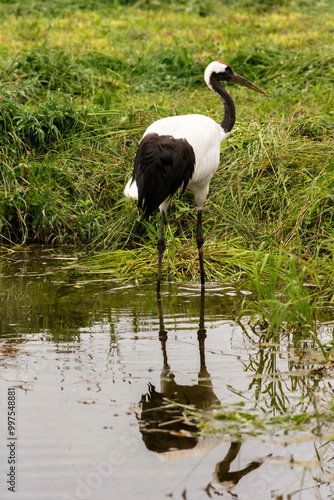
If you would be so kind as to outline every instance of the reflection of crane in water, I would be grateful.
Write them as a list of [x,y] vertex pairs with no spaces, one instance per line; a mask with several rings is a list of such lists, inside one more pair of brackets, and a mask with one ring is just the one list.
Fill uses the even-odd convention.
[[210,376],[207,370],[205,360],[205,345],[206,331],[204,327],[204,288],[201,293],[200,318],[199,328],[197,333],[199,348],[200,368],[198,374],[198,383],[191,385],[182,385],[177,383],[168,363],[167,346],[168,335],[165,329],[160,295],[158,293],[158,306],[160,326],[159,335],[163,356],[163,366],[161,374],[160,392],[156,391],[153,385],[149,383],[149,392],[142,396],[140,403],[141,415],[139,420],[140,428],[144,441],[148,449],[159,453],[163,453],[172,450],[192,449],[198,444],[198,438],[195,433],[199,430],[194,422],[189,421],[184,411],[184,406],[189,405],[201,410],[206,410],[220,402],[214,392]]
[[[204,327],[204,316],[205,294],[204,288],[202,288],[201,295],[199,328],[197,332],[199,348],[200,368],[198,374],[198,383],[191,385],[182,385],[177,383],[168,363],[167,346],[168,335],[165,329],[160,294],[157,295],[160,327],[159,334],[163,356],[163,368],[161,374],[160,393],[155,388],[151,383],[147,394],[143,395],[139,404],[142,413],[137,416],[143,440],[148,449],[157,453],[167,459],[172,455],[174,460],[184,456],[184,451],[188,450],[192,454],[202,454],[221,443],[216,439],[207,446],[206,444],[198,449],[198,453],[193,453],[197,450],[199,443],[199,428],[195,421],[188,419],[184,409],[185,405],[192,406],[198,410],[206,410],[221,404],[214,392],[209,372],[207,371],[205,359],[205,347],[206,331]],[[221,490],[230,491],[243,477],[260,466],[263,460],[253,461],[244,468],[230,473],[231,463],[236,459],[241,447],[241,442],[232,442],[227,453],[223,459],[217,463],[213,477],[213,482],[209,483],[205,491],[210,498],[212,493],[222,495]],[[186,499],[186,490],[182,495]]]

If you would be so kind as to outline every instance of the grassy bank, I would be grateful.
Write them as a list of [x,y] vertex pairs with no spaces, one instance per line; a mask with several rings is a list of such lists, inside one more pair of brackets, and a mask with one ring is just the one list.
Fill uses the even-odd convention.
[[[204,219],[207,241],[205,250],[208,279],[254,277],[254,267],[260,260],[264,280],[269,271],[265,264],[271,256],[284,256],[279,274],[287,274],[291,258],[309,281],[318,286],[320,273],[322,289],[328,299],[332,282],[334,183],[333,8],[329,0],[316,7],[313,2],[233,1],[226,6],[217,1],[150,2],[72,1],[27,1],[1,3],[0,74],[0,231],[2,244],[17,245],[36,243],[78,245],[90,251],[104,252],[88,263],[96,271],[105,270],[128,279],[150,279],[155,275],[156,261],[155,248],[157,219],[142,223],[134,202],[123,197],[123,186],[131,171],[137,143],[148,124],[162,116],[199,112],[220,121],[223,109],[218,99],[205,86],[202,75],[206,64],[215,59],[226,60],[235,70],[264,88],[270,97],[266,98],[231,84],[229,90],[236,104],[237,122],[231,138],[223,145],[219,172],[213,179]],[[192,196],[187,194],[171,204],[164,274],[172,278],[198,278],[196,251],[194,247],[195,214]]]

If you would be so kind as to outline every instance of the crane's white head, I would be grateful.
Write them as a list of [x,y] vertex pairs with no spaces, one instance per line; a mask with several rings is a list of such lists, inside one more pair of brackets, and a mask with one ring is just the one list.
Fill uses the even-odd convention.
[[210,87],[210,81],[212,74],[218,75],[222,75],[223,76],[226,71],[227,68],[229,68],[229,70],[227,70],[228,73],[231,69],[229,65],[223,62],[217,61],[212,61],[206,68],[204,74],[204,79],[208,86]]
[[249,88],[255,91],[266,95],[264,91],[259,87],[240,75],[234,72],[231,67],[227,64],[223,62],[218,61],[214,61],[209,64],[205,70],[204,76],[204,80],[211,90],[215,91],[215,82],[225,81],[229,81],[237,83]]

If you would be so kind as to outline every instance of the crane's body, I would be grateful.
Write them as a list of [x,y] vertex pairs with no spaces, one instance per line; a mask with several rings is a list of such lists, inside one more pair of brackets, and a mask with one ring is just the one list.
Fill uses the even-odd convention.
[[203,208],[208,191],[210,182],[219,165],[220,155],[220,143],[230,134],[224,132],[220,125],[210,118],[204,115],[197,114],[169,117],[159,120],[151,125],[144,134],[154,132],[160,135],[171,135],[176,139],[184,139],[192,146],[195,157],[194,172],[188,184],[187,188],[194,194],[197,208]]
[[[193,173],[186,188],[194,194],[197,208],[203,208],[205,200],[207,196],[210,182],[219,165],[220,153],[220,144],[230,134],[223,131],[221,126],[212,119],[204,115],[196,114],[176,116],[163,118],[151,124],[144,133],[142,140],[150,134],[156,134],[160,136],[171,136],[177,141],[178,139],[185,140],[193,149],[195,160],[193,168]],[[126,195],[134,198],[138,198],[138,187],[132,176],[124,190]],[[162,202],[166,211],[170,195]]]
[[164,231],[165,217],[170,197],[180,188],[182,192],[187,188],[194,194],[198,215],[196,239],[199,253],[201,283],[203,287],[205,280],[204,274],[203,251],[202,211],[208,194],[210,182],[219,165],[221,142],[228,137],[235,123],[235,109],[233,101],[225,89],[221,86],[220,81],[233,81],[264,94],[264,91],[236,73],[225,63],[214,61],[205,69],[204,78],[209,88],[219,96],[224,106],[224,118],[220,125],[205,115],[195,114],[167,117],[152,123],[146,130],[140,142],[135,160],[132,176],[126,185],[124,192],[126,196],[137,198],[139,207],[143,208],[147,218],[159,207],[161,218],[161,222],[158,243],[159,259],[157,289],[160,290],[162,256],[165,248]]

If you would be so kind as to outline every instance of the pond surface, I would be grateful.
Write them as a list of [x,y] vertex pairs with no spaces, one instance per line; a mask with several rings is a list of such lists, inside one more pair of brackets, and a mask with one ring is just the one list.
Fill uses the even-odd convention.
[[[0,282],[0,349],[1,415],[7,412],[7,394],[15,394],[15,442],[9,438],[6,418],[1,417],[1,468],[0,497],[35,500],[118,499],[161,500],[170,498],[194,500],[216,498],[247,500],[309,500],[334,498],[334,464],[333,429],[315,420],[303,429],[293,431],[272,427],[264,432],[252,424],[252,416],[264,421],[282,415],[300,415],[317,410],[331,400],[333,383],[319,352],[311,342],[304,345],[303,354],[286,339],[263,346],[247,327],[247,318],[236,320],[241,301],[246,293],[220,283],[208,283],[204,296],[196,284],[163,283],[160,301],[156,296],[155,285],[129,285],[109,280],[92,278],[84,281],[62,271],[72,260],[45,248],[37,252],[22,252],[2,262]],[[11,448],[8,443],[15,448],[15,492],[8,490],[7,478]],[[206,426],[199,432],[198,415],[204,415],[212,431]],[[320,332],[324,339],[330,336],[330,328],[324,325]],[[215,420],[212,415],[220,412],[226,420]],[[225,415],[234,415],[235,421]]]

